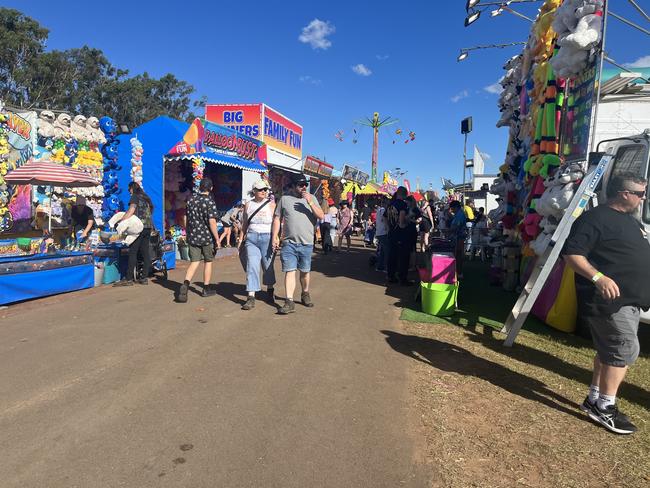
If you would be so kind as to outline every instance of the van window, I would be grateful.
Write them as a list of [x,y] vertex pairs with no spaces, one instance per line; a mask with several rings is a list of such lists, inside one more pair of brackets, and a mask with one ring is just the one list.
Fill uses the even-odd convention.
[[612,172],[612,177],[624,172],[631,172],[641,177],[646,177],[646,156],[645,152],[646,147],[643,145],[631,145],[621,147],[617,152]]

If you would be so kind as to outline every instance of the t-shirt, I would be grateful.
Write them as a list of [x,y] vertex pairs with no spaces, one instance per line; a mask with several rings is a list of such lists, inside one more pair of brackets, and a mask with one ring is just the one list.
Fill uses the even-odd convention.
[[73,208],[70,214],[71,216],[73,229],[78,230],[76,229],[84,230],[88,224],[88,222],[92,220],[94,223],[94,215],[93,210],[89,207],[84,205],[81,209],[81,211],[76,210],[77,207],[73,207]]
[[[292,195],[284,195],[280,199],[276,207],[275,215],[284,221],[284,232],[285,240],[299,244],[312,245],[314,241],[314,230],[317,219],[306,200]],[[314,198],[310,194],[307,198]]]
[[399,226],[399,216],[402,210],[408,214],[408,207],[405,201],[396,199],[389,205],[386,212],[386,216],[388,220],[388,231],[390,234],[399,232],[402,230]]
[[135,215],[141,220],[143,224],[143,228],[148,229],[153,228],[151,216],[152,209],[150,205],[146,199],[142,195],[133,194],[129,201],[129,206],[135,205]]
[[604,299],[590,280],[576,274],[576,287],[580,314],[590,316],[616,313],[622,306],[637,306],[643,308],[650,307],[650,246],[642,224],[631,215],[619,212],[604,204],[584,213],[574,222],[564,247],[563,254],[584,256],[597,270],[615,281],[619,288],[621,296],[611,303]]
[[464,212],[459,210],[455,214],[452,219],[451,224],[451,228],[453,232],[453,237],[460,240],[465,239],[467,235],[467,227],[466,229],[467,220],[466,216]]
[[376,236],[378,237],[383,236],[388,234],[388,225],[387,220],[385,217],[386,210],[384,207],[380,207],[377,211],[376,226]]
[[187,204],[186,214],[187,218],[187,235],[188,243],[193,246],[204,246],[213,244],[213,236],[210,229],[209,222],[210,218],[216,219],[218,211],[212,196],[199,193],[191,197]]
[[475,219],[473,208],[468,205],[465,205],[464,208],[464,212],[467,220],[472,221]]
[[361,218],[365,221],[369,220],[371,214],[373,210],[369,207],[364,207],[361,211]]

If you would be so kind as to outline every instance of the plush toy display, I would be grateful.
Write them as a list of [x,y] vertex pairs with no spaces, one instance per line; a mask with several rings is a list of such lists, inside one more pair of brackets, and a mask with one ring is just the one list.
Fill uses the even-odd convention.
[[131,163],[132,167],[130,173],[132,181],[139,183],[142,183],[142,164],[143,148],[142,143],[138,139],[136,135],[135,137],[131,138],[130,141],[132,150],[131,153]]
[[118,187],[118,177],[116,171],[120,169],[118,162],[118,150],[117,127],[114,121],[110,117],[104,116],[99,121],[99,125],[104,133],[106,141],[101,150],[103,156],[104,174],[103,184],[104,194],[104,202],[102,208],[102,218],[104,222],[108,222],[111,216],[121,209],[121,202],[117,196],[121,191]]

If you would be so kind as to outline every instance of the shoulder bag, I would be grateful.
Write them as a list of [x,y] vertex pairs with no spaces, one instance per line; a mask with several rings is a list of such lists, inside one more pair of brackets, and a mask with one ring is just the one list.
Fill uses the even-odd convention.
[[[241,242],[238,249],[240,262],[245,272],[247,269],[247,254],[245,248],[246,235],[244,235],[241,240]],[[246,224],[246,230],[248,231],[249,226],[251,222],[255,215],[267,205],[271,200],[267,199],[264,203],[257,208],[248,218]]]

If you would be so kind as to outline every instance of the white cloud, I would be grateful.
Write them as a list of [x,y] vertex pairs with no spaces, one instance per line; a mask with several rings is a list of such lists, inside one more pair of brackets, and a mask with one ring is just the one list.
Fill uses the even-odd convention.
[[322,80],[313,78],[309,75],[299,76],[299,82],[318,86],[322,84]]
[[389,54],[383,55],[378,54],[375,56],[377,60],[382,61],[383,61],[387,60],[390,56],[391,55],[387,55]]
[[454,103],[456,103],[461,100],[470,96],[468,90],[462,90],[462,91],[452,97],[451,98],[450,100]]
[[503,88],[499,82],[496,82],[496,83],[489,85],[485,87],[484,88],[485,91],[491,94],[500,94],[503,90]]
[[625,67],[630,68],[650,68],[650,55],[645,56],[641,57],[635,61],[634,62],[625,64]]
[[299,37],[299,41],[303,43],[310,44],[313,49],[321,49],[325,50],[332,46],[332,42],[326,38],[335,32],[335,26],[328,21],[322,21],[318,19],[314,19],[305,27],[303,27],[301,35]]
[[358,75],[363,76],[369,76],[373,73],[372,72],[368,67],[363,64],[360,63],[351,67],[352,71]]

